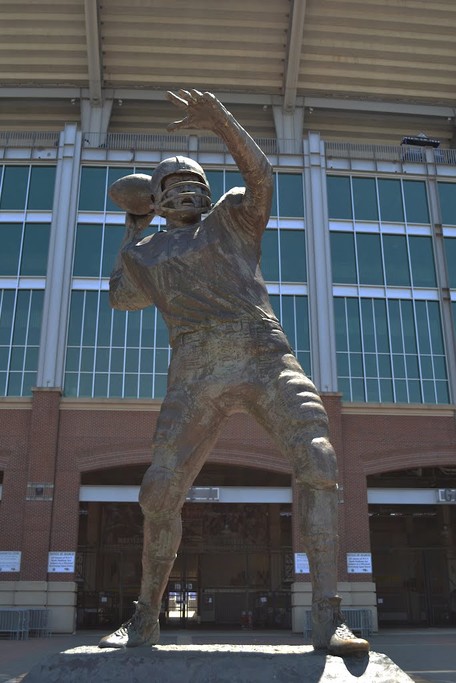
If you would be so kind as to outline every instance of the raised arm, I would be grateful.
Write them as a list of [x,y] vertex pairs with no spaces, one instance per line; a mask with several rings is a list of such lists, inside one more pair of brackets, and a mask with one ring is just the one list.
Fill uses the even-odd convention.
[[[211,130],[223,140],[234,159],[243,177],[246,187],[245,197],[242,203],[244,209],[252,212],[259,218],[258,227],[262,232],[269,218],[273,191],[272,168],[266,156],[251,137],[217,98],[213,94],[192,89],[191,91],[179,90],[177,95],[171,92],[167,92],[168,99],[174,104],[185,111],[186,115],[182,120],[174,122],[168,126],[168,131],[184,128]],[[261,223],[265,224],[260,228]]]
[[119,310],[135,310],[142,309],[154,303],[151,294],[145,290],[139,263],[135,257],[136,246],[141,238],[141,232],[150,224],[151,216],[137,216],[127,212],[126,217],[126,231],[110,278],[109,289],[109,299],[112,307]]

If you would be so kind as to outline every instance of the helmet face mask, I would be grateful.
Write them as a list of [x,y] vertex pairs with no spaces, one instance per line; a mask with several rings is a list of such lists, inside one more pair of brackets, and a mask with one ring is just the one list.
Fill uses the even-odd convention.
[[203,214],[208,212],[211,207],[211,197],[209,185],[203,169],[193,160],[182,157],[175,157],[165,160],[158,165],[154,172],[151,185],[153,202],[155,213],[166,218],[178,218],[184,222],[193,222]]

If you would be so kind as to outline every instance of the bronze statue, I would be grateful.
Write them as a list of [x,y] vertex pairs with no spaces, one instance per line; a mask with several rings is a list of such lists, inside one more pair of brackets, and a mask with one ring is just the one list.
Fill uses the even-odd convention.
[[[156,644],[159,639],[159,615],[161,600],[181,539],[181,509],[188,491],[216,441],[224,420],[234,412],[249,412],[267,430],[291,465],[301,494],[301,523],[310,565],[313,593],[313,647],[339,655],[368,651],[369,642],[355,637],[343,622],[337,590],[337,470],[335,454],[328,438],[328,418],[317,390],[301,368],[272,309],[260,269],[261,239],[269,218],[273,188],[271,165],[265,155],[224,106],[211,93],[180,90],[178,94],[168,93],[169,100],[186,113],[183,119],[168,126],[169,130],[185,128],[206,129],[222,138],[243,176],[245,187],[231,189],[211,208],[210,189],[203,169],[193,160],[177,156],[160,162],[151,177],[139,174],[117,180],[110,189],[110,197],[126,211],[126,233],[110,282],[110,302],[115,309],[134,310],[156,304],[168,326],[172,350],[167,393],[162,405],[153,444],[153,460],[142,481],[139,500],[144,516],[143,574],[140,593],[133,617],[115,632],[99,641],[100,647],[130,647]],[[156,214],[166,219],[166,230],[141,239],[141,232]]]

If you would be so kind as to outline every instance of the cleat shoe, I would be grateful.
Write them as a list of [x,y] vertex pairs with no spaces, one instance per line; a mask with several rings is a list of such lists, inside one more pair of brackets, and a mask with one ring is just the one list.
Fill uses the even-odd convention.
[[344,618],[340,611],[340,598],[335,597],[321,600],[313,604],[312,609],[312,641],[315,650],[325,650],[329,654],[337,656],[364,655],[369,651],[370,647],[369,642],[361,638],[357,638],[350,629],[344,622]]
[[137,606],[135,612],[129,620],[120,626],[118,630],[102,638],[98,644],[98,648],[117,648],[147,646],[151,646],[158,643],[160,636],[160,629],[158,620],[154,617],[151,609],[146,605],[138,601],[134,603]]

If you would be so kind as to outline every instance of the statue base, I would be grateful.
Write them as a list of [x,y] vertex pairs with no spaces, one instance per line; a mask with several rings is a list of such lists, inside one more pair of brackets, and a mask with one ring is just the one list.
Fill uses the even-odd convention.
[[78,683],[82,681],[102,683],[141,683],[145,681],[159,683],[234,683],[320,683],[393,683],[413,683],[411,678],[383,654],[372,652],[365,656],[341,658],[314,651],[311,646],[265,645],[157,645],[157,646],[126,649],[101,649],[91,646],[78,647],[49,657],[31,669],[22,683]]

